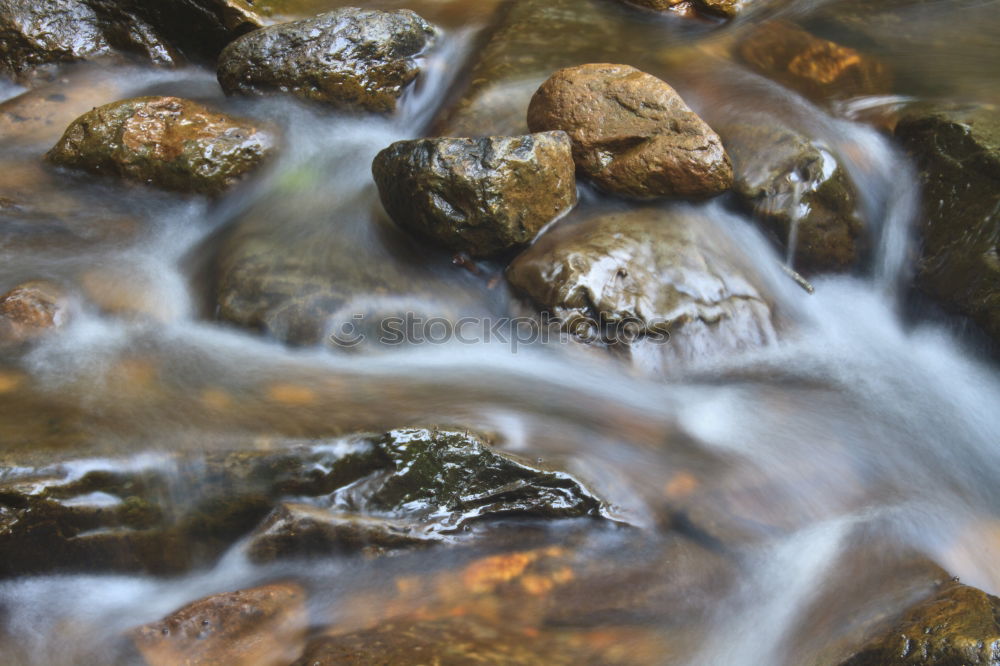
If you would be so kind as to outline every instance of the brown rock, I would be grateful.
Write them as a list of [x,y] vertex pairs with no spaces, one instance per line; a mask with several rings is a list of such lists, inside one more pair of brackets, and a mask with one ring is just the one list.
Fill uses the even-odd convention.
[[699,11],[709,14],[729,18],[734,17],[754,0],[628,0],[635,4],[657,10],[671,10],[678,11],[689,5],[696,7]]
[[951,666],[970,665],[995,666],[1000,664],[1000,599],[975,588],[952,582],[944,584],[935,596],[908,611],[893,629],[870,643],[847,661],[841,666]]
[[61,289],[52,283],[41,281],[33,281],[19,285],[0,297],[0,341],[22,342],[38,336],[65,323],[67,317],[68,302]]
[[543,227],[573,207],[577,199],[573,157],[569,139],[564,132],[548,132],[526,136],[473,139],[447,138],[397,142],[381,152],[374,160],[373,173],[385,209],[398,224],[434,239],[453,250],[480,256],[495,254],[531,242]]
[[247,121],[213,111],[192,101],[174,97],[142,97],[112,103],[92,110],[74,121],[57,144],[45,157],[53,163],[100,173],[112,173],[126,179],[155,185],[167,189],[217,194],[236,183],[261,163],[273,150],[273,137]]
[[817,101],[866,95],[884,94],[890,90],[890,78],[887,68],[880,62],[864,55],[856,50],[815,36],[790,22],[778,20],[764,24],[752,32],[738,47],[738,54],[747,64],[761,73]]
[[160,621],[142,626],[132,632],[135,644],[149,666],[205,665],[250,666],[283,666],[295,660],[304,648],[308,616],[305,604],[306,593],[299,585],[292,583],[279,583],[213,596],[189,604]]
[[773,313],[750,268],[730,242],[704,218],[691,211],[648,208],[601,216],[575,224],[560,224],[514,260],[506,273],[511,284],[586,342],[607,344],[613,350],[626,353],[639,368],[655,375],[681,361],[765,345],[776,337]]
[[701,198],[719,194],[732,186],[732,167],[717,134],[692,111],[669,85],[630,66],[609,64],[590,64],[559,70],[541,86],[532,99],[528,111],[528,124],[532,131],[564,130],[571,136],[576,165],[601,188],[614,193],[643,198],[666,196]]

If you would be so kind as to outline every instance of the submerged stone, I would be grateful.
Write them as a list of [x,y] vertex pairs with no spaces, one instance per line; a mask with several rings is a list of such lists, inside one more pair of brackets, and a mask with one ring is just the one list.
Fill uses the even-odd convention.
[[728,125],[719,128],[732,159],[735,176],[734,190],[744,202],[767,226],[788,251],[795,269],[811,273],[848,270],[857,265],[867,245],[865,226],[859,215],[857,197],[852,184],[837,159],[825,145],[771,122],[764,121]]
[[0,577],[61,569],[78,571],[103,570],[175,573],[212,560],[239,537],[251,531],[285,496],[323,496],[378,469],[371,447],[361,446],[350,452],[339,452],[323,447],[294,447],[275,453],[248,451],[214,454],[187,459],[169,457],[144,465],[112,460],[77,460],[45,468],[23,469],[0,480]]
[[975,588],[952,582],[943,584],[935,595],[912,608],[884,635],[874,640],[845,662],[840,666],[956,666],[968,664],[987,666],[1000,666],[1000,599]]
[[372,169],[385,209],[398,224],[426,236],[455,251],[477,256],[493,255],[530,242],[544,226],[573,207],[576,202],[575,170],[569,139],[564,132],[547,132],[528,136],[475,139],[446,138],[396,142],[376,156]]
[[691,110],[670,86],[653,76],[626,65],[588,64],[561,70],[552,75],[532,97],[528,111],[528,126],[533,131],[563,130],[569,134],[577,167],[603,189],[613,193],[642,198],[665,196],[703,198],[721,193],[731,187],[733,177],[731,163],[717,134]]
[[270,562],[290,557],[319,556],[341,553],[359,553],[378,554],[394,550],[428,545],[440,541],[432,535],[427,535],[411,522],[333,511],[302,503],[285,503],[277,509],[250,535],[246,548],[247,555],[255,562]]
[[227,94],[261,95],[272,93],[288,93],[310,101],[325,103],[344,108],[386,113],[394,111],[403,93],[422,71],[418,58],[430,44],[435,34],[434,28],[411,10],[386,11],[351,8],[342,8],[316,17],[268,27],[240,38],[228,46],[220,56],[218,68],[219,83]]
[[52,283],[44,281],[33,281],[18,285],[0,297],[0,342],[22,342],[36,338],[53,329],[65,324],[68,317],[68,299],[60,287]]
[[577,223],[563,223],[545,234],[511,263],[506,275],[513,286],[584,341],[603,345],[627,355],[642,369],[657,375],[678,362],[767,345],[776,338],[774,314],[747,261],[709,221],[692,210],[649,208],[603,215]]
[[1000,113],[988,107],[958,108],[917,107],[906,112],[897,125],[896,136],[916,161],[923,192],[922,255],[918,268],[917,283],[920,288],[948,307],[973,319],[996,340],[1000,340]]
[[216,664],[230,666],[284,666],[297,658],[304,648],[308,619],[305,590],[296,583],[275,583],[259,587],[211,596],[183,607],[160,621],[141,626],[131,632],[134,643],[148,666],[175,666],[179,664]]
[[854,49],[817,37],[788,21],[776,20],[765,23],[753,31],[737,47],[738,55],[753,69],[819,102],[866,95],[887,94],[890,89],[890,77],[886,65]]
[[141,97],[112,103],[92,110],[74,121],[46,158],[56,164],[119,177],[168,189],[209,194],[218,194],[240,181],[261,164],[274,150],[274,137],[248,121],[216,112],[192,101],[174,97]]

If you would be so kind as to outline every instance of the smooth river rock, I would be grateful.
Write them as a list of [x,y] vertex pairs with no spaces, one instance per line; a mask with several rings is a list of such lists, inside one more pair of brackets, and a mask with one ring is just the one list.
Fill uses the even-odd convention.
[[693,198],[705,198],[724,192],[733,184],[732,166],[718,135],[692,111],[669,85],[653,76],[626,65],[588,64],[561,70],[552,75],[535,93],[528,109],[528,126],[533,131],[564,130],[570,135],[577,167],[603,189],[612,193],[641,198],[667,196]]
[[245,35],[228,46],[219,57],[218,79],[226,94],[260,95],[287,93],[306,100],[328,104],[341,108],[386,113],[394,111],[403,92],[419,75],[421,68],[418,58],[433,41],[436,29],[411,10],[386,11],[349,8],[343,8],[311,18],[273,26]]
[[475,256],[487,256],[530,243],[543,227],[576,205],[575,169],[569,137],[563,132],[546,132],[519,137],[491,137],[480,139],[446,138],[396,142],[376,156],[372,169],[386,212],[401,226],[432,239],[452,250]]
[[249,589],[215,595],[191,603],[159,621],[142,626],[130,632],[136,647],[148,666],[208,665],[245,666],[285,666],[297,658],[304,649],[308,625],[307,592],[297,583],[280,582]]
[[560,223],[514,260],[506,272],[510,283],[543,310],[551,314],[586,341],[601,344],[630,357],[635,366],[651,374],[661,374],[683,362],[766,345],[776,339],[774,312],[739,252],[710,221],[692,210],[648,208],[598,216],[580,223]]
[[625,62],[636,65],[652,64],[657,55],[645,47],[654,34],[662,38],[662,26],[636,20],[635,10],[610,0],[518,0],[505,4],[499,15],[497,24],[477,53],[466,88],[457,103],[446,108],[434,124],[433,133],[446,136],[522,135],[528,132],[525,113],[532,96],[541,84],[555,71],[562,68],[600,60]]
[[846,271],[856,266],[867,248],[866,226],[859,216],[857,195],[845,171],[827,146],[769,120],[751,121],[720,126],[719,131],[732,158],[735,177],[734,191],[785,247],[794,269],[812,274],[830,271]]
[[1000,665],[1000,599],[975,588],[949,581],[942,585],[936,594],[912,608],[884,635],[874,640],[845,662],[840,666],[958,666],[962,665],[995,666]]
[[49,282],[39,280],[18,285],[0,297],[0,343],[19,343],[36,338],[48,331],[64,325],[68,318],[69,302],[67,296],[59,286]]
[[896,126],[896,137],[916,161],[923,190],[923,218],[920,230],[923,249],[916,282],[920,288],[951,309],[970,317],[996,340],[1000,340],[1000,112],[991,107],[949,108],[917,107],[905,113]]
[[124,179],[157,186],[165,189],[208,194],[219,194],[241,180],[260,165],[274,150],[275,138],[251,122],[213,111],[195,102],[175,97],[141,97],[117,102],[96,108],[74,121],[57,144],[46,156],[51,163],[101,174],[112,174]]

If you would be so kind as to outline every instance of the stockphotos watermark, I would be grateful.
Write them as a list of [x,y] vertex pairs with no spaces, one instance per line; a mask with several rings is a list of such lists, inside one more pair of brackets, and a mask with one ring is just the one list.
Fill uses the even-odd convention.
[[560,317],[547,312],[531,317],[473,317],[451,318],[407,312],[388,315],[378,315],[358,313],[334,326],[328,340],[335,346],[350,349],[367,343],[385,346],[467,344],[506,344],[514,354],[521,347],[542,344],[575,342],[612,344],[631,344],[641,339],[645,342],[662,344],[669,341],[670,335],[666,326],[651,326],[637,317],[619,316],[604,316],[596,318],[575,314],[569,317]]

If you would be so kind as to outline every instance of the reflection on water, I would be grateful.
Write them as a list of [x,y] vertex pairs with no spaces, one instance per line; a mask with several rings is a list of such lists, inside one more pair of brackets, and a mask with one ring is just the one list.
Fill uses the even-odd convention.
[[[866,618],[890,617],[944,574],[931,561],[989,592],[1000,592],[998,561],[977,551],[999,539],[1000,380],[986,358],[942,327],[903,321],[898,305],[909,282],[918,191],[911,165],[882,133],[843,111],[881,105],[871,100],[807,100],[730,57],[731,48],[761,16],[721,27],[615,8],[606,27],[628,58],[674,85],[712,126],[754,118],[777,122],[825,145],[855,185],[860,213],[875,241],[857,275],[815,278],[812,297],[781,272],[782,253],[729,198],[698,206],[756,265],[786,323],[780,342],[764,349],[694,363],[664,381],[648,381],[613,359],[566,344],[450,344],[344,351],[322,344],[327,333],[357,312],[417,311],[442,317],[517,315],[521,307],[503,285],[502,266],[484,263],[473,272],[402,234],[381,212],[369,174],[370,158],[386,144],[425,133],[457,90],[497,7],[491,2],[373,3],[377,7],[409,6],[449,30],[397,119],[347,118],[280,100],[224,100],[207,72],[69,69],[58,103],[32,92],[0,105],[4,167],[0,172],[0,292],[28,279],[65,283],[74,302],[70,325],[26,353],[5,350],[0,367],[0,479],[29,482],[67,484],[91,472],[140,479],[150,466],[177,482],[157,500],[179,512],[186,490],[212,481],[206,456],[225,451],[280,452],[302,444],[335,446],[344,435],[415,425],[454,426],[484,432],[509,451],[571,473],[608,501],[616,522],[514,520],[499,526],[477,526],[463,545],[375,558],[351,554],[263,565],[249,563],[237,534],[172,578],[126,574],[87,562],[78,573],[11,578],[0,583],[0,618],[6,664],[129,663],[137,658],[123,632],[209,594],[291,579],[308,591],[310,625],[329,642],[315,650],[380,645],[388,662],[474,637],[472,652],[503,662],[754,664],[836,663],[858,645]],[[281,127],[285,148],[279,164],[221,201],[190,200],[39,165],[69,119],[101,102],[151,91],[195,97]],[[994,103],[997,2],[866,3],[780,2],[781,15],[885,61],[893,76],[885,100],[946,95]],[[261,10],[275,17],[305,15],[343,2],[262,2]],[[71,510],[117,507],[119,496],[88,488],[64,502]],[[585,189],[583,205],[602,206],[601,195]],[[608,44],[594,44],[592,54],[608,59]],[[589,59],[575,42],[571,59]]]

